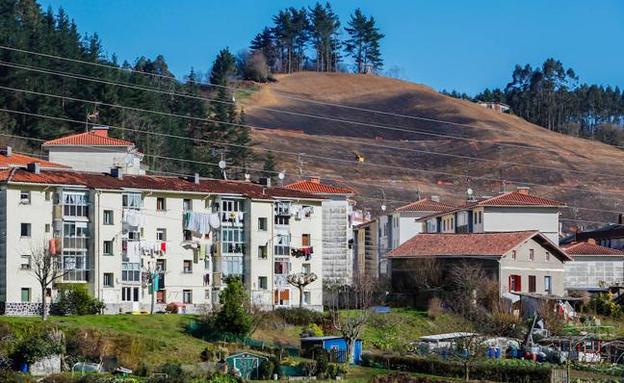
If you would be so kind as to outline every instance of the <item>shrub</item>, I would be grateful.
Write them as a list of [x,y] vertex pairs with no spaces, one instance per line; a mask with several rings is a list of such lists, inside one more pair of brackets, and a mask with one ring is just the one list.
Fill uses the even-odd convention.
[[165,308],[165,312],[172,314],[177,314],[178,312],[178,306],[177,304],[172,302],[172,303],[167,304]]
[[62,353],[64,350],[64,345],[47,333],[41,332],[35,332],[20,340],[15,347],[12,358],[13,361],[18,364],[23,362],[32,363],[37,361],[45,357]]
[[[421,373],[448,377],[461,378],[465,376],[465,366],[460,361],[452,361],[436,358],[427,358],[394,354],[386,354],[366,352],[362,354],[362,366],[374,367]],[[470,367],[470,377],[474,380],[502,381],[512,383],[533,383],[550,382],[551,368],[538,365],[510,365],[503,363],[474,362]]]
[[214,319],[215,328],[223,332],[239,336],[246,336],[250,333],[253,323],[253,319],[247,307],[248,298],[242,282],[240,278],[230,278],[227,282],[227,286],[220,294],[219,299],[221,307]]
[[429,300],[428,304],[427,315],[430,319],[435,319],[443,313],[444,311],[443,307],[442,302],[439,298],[435,297],[434,297]]
[[322,329],[315,323],[310,323],[307,327],[303,328],[301,333],[300,336],[303,337],[316,337],[323,336],[324,334]]
[[270,380],[274,370],[274,365],[271,361],[267,360],[265,360],[260,364],[259,368],[258,377],[261,380]]
[[303,308],[278,308],[275,312],[277,316],[285,322],[291,325],[300,326],[305,326],[311,323],[319,324],[323,322],[324,317],[322,313],[321,313]]
[[100,313],[105,307],[104,303],[91,296],[88,292],[85,286],[81,285],[68,284],[59,286],[58,297],[58,302],[54,305],[55,309],[53,313],[60,315],[91,315]]

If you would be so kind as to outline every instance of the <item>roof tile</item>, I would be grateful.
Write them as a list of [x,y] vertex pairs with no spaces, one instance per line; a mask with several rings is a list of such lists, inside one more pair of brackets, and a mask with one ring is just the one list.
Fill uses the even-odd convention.
[[568,244],[563,246],[563,249],[570,255],[574,256],[579,255],[579,256],[586,255],[607,255],[624,256],[624,251],[618,249],[610,248],[587,242],[579,242]]
[[454,206],[442,203],[425,198],[400,207],[395,210],[401,212],[439,212],[448,210],[454,208]]
[[293,190],[297,190],[314,194],[338,194],[349,195],[354,194],[354,191],[348,188],[342,188],[307,180],[303,180],[285,186],[285,188]]
[[67,166],[51,162],[38,158],[20,154],[13,152],[10,156],[0,155],[0,167],[13,167],[26,166],[31,163],[35,162],[40,164],[41,167],[45,168],[49,168],[68,169],[69,167]]
[[92,131],[88,132],[70,135],[44,142],[43,146],[81,145],[96,146],[131,146],[135,145],[131,142],[111,137],[99,135]]

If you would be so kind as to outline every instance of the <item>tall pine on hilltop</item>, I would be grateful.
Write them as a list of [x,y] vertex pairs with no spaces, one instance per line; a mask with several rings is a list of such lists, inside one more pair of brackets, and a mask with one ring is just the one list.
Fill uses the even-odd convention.
[[352,15],[345,30],[349,35],[349,39],[345,40],[345,50],[354,60],[356,73],[362,73],[377,72],[383,68],[383,61],[380,49],[380,40],[385,36],[379,30],[373,17],[367,18],[358,7]]
[[319,2],[314,7],[309,9],[310,25],[310,34],[316,54],[316,58],[315,63],[316,67],[316,71],[331,72],[336,71],[338,63],[340,60],[340,44],[338,35],[341,24],[339,18],[334,12],[330,4],[326,3],[323,7]]

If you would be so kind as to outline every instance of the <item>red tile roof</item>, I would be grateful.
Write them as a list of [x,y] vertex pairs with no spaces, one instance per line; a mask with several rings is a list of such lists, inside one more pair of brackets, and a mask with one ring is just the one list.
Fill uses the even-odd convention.
[[285,186],[285,188],[293,190],[297,190],[309,193],[316,194],[335,194],[350,195],[354,194],[354,191],[348,188],[336,187],[318,182],[309,180],[302,180]]
[[72,185],[83,186],[96,189],[114,190],[129,189],[155,190],[170,191],[243,195],[250,198],[265,199],[281,198],[308,199],[319,200],[319,196],[299,191],[276,187],[268,188],[247,181],[229,181],[214,179],[201,179],[199,184],[195,184],[192,180],[177,177],[146,175],[124,175],[122,179],[118,179],[107,174],[77,171],[43,170],[38,174],[22,169],[15,169],[13,173],[5,172],[0,172],[0,182],[33,183],[55,185]]
[[81,145],[94,146],[131,146],[135,145],[131,142],[98,134],[92,131],[88,132],[70,135],[44,142],[42,146],[51,146],[76,145],[83,146]]
[[568,244],[563,246],[563,248],[568,254],[573,256],[592,255],[607,255],[624,256],[624,251],[617,249],[610,248],[598,245],[594,243],[584,242],[579,242]]
[[433,217],[465,210],[480,206],[491,207],[562,207],[567,206],[562,202],[553,200],[518,192],[519,191],[514,191],[496,195],[498,196],[484,198],[458,207],[440,211],[418,219],[421,222]]
[[439,212],[444,211],[455,208],[454,206],[431,200],[425,198],[400,207],[394,211],[401,212]]
[[46,168],[68,169],[69,167],[67,166],[51,162],[38,158],[20,154],[14,152],[10,155],[12,156],[0,155],[0,167],[24,167],[31,163],[35,162],[39,163],[41,167]]
[[519,231],[515,232],[497,232],[485,233],[451,234],[438,233],[434,234],[418,234],[389,253],[387,257],[406,258],[428,256],[489,256],[498,257],[502,256],[526,241],[533,238],[563,260],[571,260],[565,253],[538,231]]

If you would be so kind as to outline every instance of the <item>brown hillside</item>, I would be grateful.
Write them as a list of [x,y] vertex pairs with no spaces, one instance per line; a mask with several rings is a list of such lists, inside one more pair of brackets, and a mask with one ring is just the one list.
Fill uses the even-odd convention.
[[[303,173],[329,178],[327,182],[350,186],[362,196],[361,204],[377,210],[382,201],[366,198],[386,198],[386,204],[393,207],[416,198],[418,189],[426,194],[438,194],[457,203],[469,185],[480,195],[497,194],[503,186],[499,179],[529,183],[561,186],[554,188],[531,185],[535,193],[562,200],[573,206],[614,211],[624,210],[619,193],[624,192],[624,151],[598,142],[553,133],[517,117],[491,111],[471,102],[450,98],[422,85],[376,76],[344,74],[298,73],[279,77],[276,83],[261,86],[260,91],[242,101],[249,123],[255,126],[281,130],[254,130],[253,137],[260,147],[319,157],[304,157]],[[584,210],[567,209],[564,216],[585,220],[615,221],[618,214]],[[319,101],[456,123],[452,124],[368,112],[309,102],[303,100]],[[291,181],[298,173],[296,155],[277,154],[278,164],[289,172]],[[366,157],[364,164],[355,163],[354,150]],[[275,110],[321,116],[322,119],[279,112]],[[363,123],[358,125],[335,120],[349,120]],[[380,128],[373,125],[391,126],[392,130]],[[438,155],[422,151],[448,154],[453,156]],[[513,165],[505,162],[521,163],[529,166]],[[517,186],[511,184],[505,187],[509,190]],[[576,172],[546,168],[570,169]],[[484,177],[492,180],[480,180],[475,177]],[[449,135],[457,138],[439,136]]]

